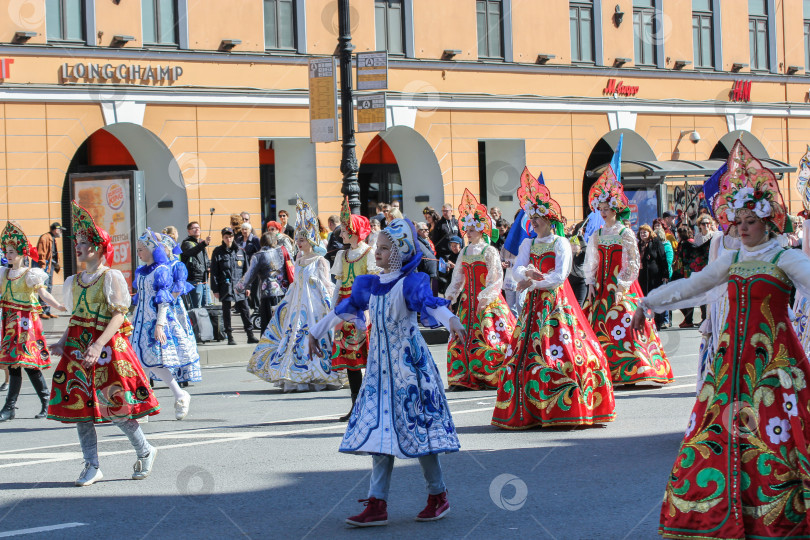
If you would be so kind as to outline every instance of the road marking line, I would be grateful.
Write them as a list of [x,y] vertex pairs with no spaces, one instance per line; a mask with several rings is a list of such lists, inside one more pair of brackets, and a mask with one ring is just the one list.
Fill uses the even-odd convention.
[[[201,436],[208,436],[209,440],[195,441],[158,446],[161,450],[231,442],[235,442],[255,439],[279,437],[331,430],[344,431],[344,424],[336,423],[332,425],[278,432],[249,432],[205,434],[200,433]],[[29,454],[24,457],[35,459],[27,461],[21,461],[13,463],[0,464],[0,469],[33,465],[61,462],[77,459],[78,452],[66,452],[61,455],[57,454],[52,457],[37,460],[37,454]],[[181,431],[178,436],[166,433],[149,434],[147,438],[184,438]],[[132,449],[118,451],[109,451],[99,452],[100,457],[116,455],[131,454]],[[480,408],[453,412],[454,415],[485,411],[491,411],[492,407]],[[117,437],[109,440],[124,441],[126,437]],[[25,449],[15,450],[15,453],[25,452]],[[194,434],[187,434],[187,438],[191,438]]]
[[16,530],[10,531],[0,532],[0,538],[10,537],[31,534],[46,532],[63,529],[78,527],[89,525],[85,523],[74,522],[70,523],[67,523],[56,525]]

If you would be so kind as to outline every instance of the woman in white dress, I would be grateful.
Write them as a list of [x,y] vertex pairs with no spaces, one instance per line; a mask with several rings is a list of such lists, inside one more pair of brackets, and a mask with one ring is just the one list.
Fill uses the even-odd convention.
[[[276,308],[247,366],[247,371],[266,381],[273,383],[286,392],[342,388],[345,378],[342,372],[332,371],[330,358],[310,357],[305,351],[306,340],[310,329],[332,309],[331,299],[334,287],[329,276],[329,265],[325,258],[314,252],[313,248],[319,244],[318,223],[310,206],[299,197],[297,208],[297,217],[295,239],[299,252],[295,264],[295,277],[282,301]],[[321,347],[331,351],[331,332],[320,339]]]

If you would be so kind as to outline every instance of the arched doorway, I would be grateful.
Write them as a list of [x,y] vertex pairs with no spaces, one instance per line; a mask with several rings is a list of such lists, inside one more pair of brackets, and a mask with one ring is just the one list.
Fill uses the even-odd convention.
[[[98,130],[89,136],[76,151],[68,168],[62,192],[62,217],[64,223],[70,223],[71,177],[76,174],[119,173],[123,176],[129,171],[138,171],[143,177],[142,192],[136,195],[143,203],[143,211],[139,223],[159,231],[172,224],[183,234],[189,218],[186,185],[179,164],[169,149],[155,134],[139,125],[131,123],[115,123]],[[75,272],[75,261],[66,256],[64,262],[67,276]],[[63,253],[74,253],[67,237],[63,246]],[[128,230],[130,237],[140,234],[140,230]],[[131,227],[136,228],[134,215]]]
[[402,179],[396,158],[390,147],[378,134],[372,140],[363,155],[358,174],[358,180],[360,188],[361,214],[369,218],[377,214],[376,207],[379,203],[391,203],[396,201],[403,205],[403,198]]
[[[362,163],[366,163],[366,152],[373,151],[372,145],[378,138],[386,145],[393,156],[383,153],[382,160],[390,162],[376,165],[389,165],[387,181],[389,186],[387,196],[392,199],[382,201],[388,203],[400,199],[403,213],[413,219],[421,219],[424,206],[432,206],[438,209],[444,202],[444,188],[441,170],[437,158],[430,145],[418,132],[407,126],[394,126],[382,132],[375,138],[364,153]],[[372,203],[365,198],[361,198],[363,215],[376,215],[376,202]],[[364,186],[373,177],[359,176],[362,197]],[[361,163],[361,173],[370,169],[364,170]],[[381,171],[387,169],[377,168]]]

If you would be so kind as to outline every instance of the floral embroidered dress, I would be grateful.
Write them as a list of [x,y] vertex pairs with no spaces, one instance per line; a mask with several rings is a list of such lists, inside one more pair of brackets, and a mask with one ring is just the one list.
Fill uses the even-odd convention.
[[707,292],[726,282],[729,306],[718,349],[691,414],[685,436],[666,488],[660,531],[667,538],[810,538],[807,502],[810,497],[810,397],[810,365],[791,324],[788,308],[791,287],[810,292],[810,260],[796,250],[783,250],[775,239],[755,247],[725,252],[702,271],[651,292],[641,307],[656,311],[703,304]]
[[[375,261],[375,248],[368,245],[364,242],[359,242],[357,247],[339,251],[336,256],[331,273],[337,277],[340,286],[334,291],[333,306],[349,297],[355,280],[359,276],[378,272]],[[335,329],[331,359],[333,370],[351,369],[356,370],[365,368],[368,354],[368,331],[360,332],[353,323],[344,321]]]
[[[295,261],[295,278],[281,302],[275,309],[271,319],[249,361],[247,371],[268,382],[274,383],[286,391],[297,390],[321,390],[328,387],[340,388],[346,379],[345,372],[333,371],[331,359],[307,355],[305,345],[311,327],[321,320],[330,310],[333,287],[329,274],[328,262],[321,256],[314,255],[307,259]],[[323,350],[330,351],[332,346],[331,333],[327,333],[319,340]]]
[[138,418],[159,413],[159,405],[150,388],[148,380],[127,338],[133,328],[126,320],[102,351],[97,364],[87,369],[81,363],[84,352],[102,333],[116,312],[127,314],[131,301],[127,284],[121,272],[101,266],[94,274],[81,274],[68,277],[64,283],[65,306],[72,306],[72,315],[68,325],[68,332],[63,354],[53,376],[48,412],[48,418],[64,422],[107,422],[115,419]]
[[6,267],[0,267],[0,319],[2,326],[0,345],[0,365],[42,369],[51,367],[51,361],[43,333],[40,317],[42,310],[37,291],[45,286],[48,276],[40,268],[23,268],[16,271]]
[[340,447],[341,452],[357,454],[383,454],[403,458],[412,458],[432,454],[458,451],[460,446],[443,388],[443,381],[417,323],[417,311],[421,312],[422,323],[427,326],[437,325],[437,319],[447,326],[452,315],[446,308],[447,300],[433,297],[428,276],[420,272],[403,273],[399,271],[373,276],[361,276],[355,281],[351,297],[343,302],[312,331],[316,338],[337,322],[339,315],[351,315],[362,320],[367,309],[370,314],[370,339],[368,363],[361,388]]
[[502,296],[503,272],[498,251],[482,239],[478,243],[470,244],[463,249],[454,268],[451,282],[445,294],[452,304],[459,298],[458,316],[467,331],[465,343],[454,339],[449,343],[447,365],[449,386],[461,386],[473,389],[493,389],[498,387],[498,372],[505,359],[505,355],[515,324],[515,318]]
[[[190,337],[186,329],[180,322],[173,308],[175,299],[171,293],[175,282],[170,268],[165,264],[153,264],[140,266],[136,271],[135,282],[137,293],[134,301],[136,305],[133,319],[132,346],[145,369],[165,367],[177,373],[183,373],[184,368],[193,374],[193,364],[200,365],[193,333]],[[161,345],[155,337],[155,329],[159,323],[163,324],[166,337],[166,343]]]
[[[643,295],[637,280],[639,269],[639,255],[635,236],[630,229],[618,222],[610,227],[604,226],[589,238],[584,268],[586,283],[595,287],[595,297],[585,302],[583,310],[602,346],[610,366],[614,385],[631,384],[642,382],[669,383],[674,380],[669,362],[656,332],[654,322],[646,320],[644,331],[633,333],[630,328],[632,318]],[[616,292],[623,293],[621,302],[616,302]]]
[[593,331],[587,323],[567,279],[572,261],[570,243],[563,237],[551,234],[545,238],[523,239],[515,264],[515,274],[518,281],[525,279],[527,267],[533,266],[543,274],[543,280],[533,280],[512,337],[506,362],[501,370],[496,405],[491,424],[508,429],[524,429],[536,426],[563,425],[587,425],[612,421],[615,416],[615,404],[608,362]]

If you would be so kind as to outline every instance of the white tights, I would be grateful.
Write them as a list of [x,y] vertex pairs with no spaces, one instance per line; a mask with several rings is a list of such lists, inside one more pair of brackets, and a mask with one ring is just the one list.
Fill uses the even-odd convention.
[[176,401],[184,396],[184,391],[182,390],[169,369],[164,367],[153,367],[149,368],[159,379],[167,384],[173,393]]

